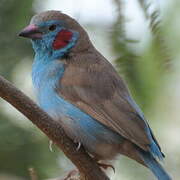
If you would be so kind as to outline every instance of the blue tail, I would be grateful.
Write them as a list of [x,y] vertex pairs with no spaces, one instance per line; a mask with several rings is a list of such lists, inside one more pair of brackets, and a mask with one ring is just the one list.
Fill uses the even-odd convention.
[[156,160],[151,154],[150,152],[146,152],[142,150],[139,150],[140,156],[141,158],[147,166],[148,168],[149,166],[149,168],[157,178],[159,180],[172,180],[171,178],[166,172],[163,168]]

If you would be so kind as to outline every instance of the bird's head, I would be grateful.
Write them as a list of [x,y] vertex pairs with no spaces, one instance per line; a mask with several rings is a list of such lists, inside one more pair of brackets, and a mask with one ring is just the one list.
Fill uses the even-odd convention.
[[37,52],[45,52],[50,54],[56,58],[60,57],[72,50],[74,47],[75,51],[80,51],[86,48],[88,48],[89,40],[87,33],[84,30],[75,20],[67,15],[64,14],[59,11],[46,11],[32,17],[32,18],[29,25],[22,30],[19,34],[19,36],[30,38],[32,41],[34,50]]

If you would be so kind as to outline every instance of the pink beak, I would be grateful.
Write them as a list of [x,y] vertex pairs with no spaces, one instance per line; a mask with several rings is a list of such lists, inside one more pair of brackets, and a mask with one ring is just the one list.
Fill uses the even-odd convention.
[[37,39],[41,39],[42,38],[42,34],[44,34],[39,30],[38,26],[34,25],[35,24],[31,24],[29,25],[22,30],[19,34],[19,36],[26,37],[24,38]]

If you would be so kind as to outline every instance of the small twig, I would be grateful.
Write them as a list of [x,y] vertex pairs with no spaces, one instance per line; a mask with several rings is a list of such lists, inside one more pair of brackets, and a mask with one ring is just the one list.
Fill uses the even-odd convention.
[[[159,5],[155,5],[157,6],[154,8],[155,9],[150,11],[150,7],[154,4],[152,0],[138,0],[139,3],[143,11],[144,15],[147,20],[149,20],[149,27],[151,31],[153,37],[156,45],[159,49],[160,54],[164,61],[163,62],[164,67],[168,68],[169,69],[170,62],[172,58],[171,57],[170,49],[169,48],[167,43],[166,42],[162,32],[162,21],[160,17],[161,15],[160,9]],[[158,4],[158,2],[156,2],[157,4]]]
[[36,172],[34,168],[29,168],[29,170],[28,168],[31,180],[38,180],[38,177]]

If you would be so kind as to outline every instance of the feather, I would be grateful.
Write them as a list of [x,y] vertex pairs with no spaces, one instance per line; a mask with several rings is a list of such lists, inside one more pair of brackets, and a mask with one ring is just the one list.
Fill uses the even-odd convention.
[[171,178],[166,172],[164,169],[156,160],[149,152],[145,152],[145,151],[139,149],[139,153],[142,159],[147,166],[148,168],[149,166],[149,168],[157,178],[159,180],[171,180]]

